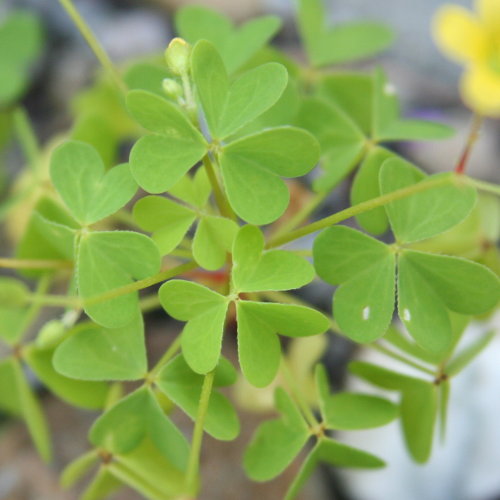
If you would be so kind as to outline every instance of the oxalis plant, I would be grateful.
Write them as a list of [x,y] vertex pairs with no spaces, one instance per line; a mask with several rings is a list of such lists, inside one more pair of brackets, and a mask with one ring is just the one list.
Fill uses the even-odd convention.
[[[321,0],[302,0],[297,3],[297,20],[308,62],[302,66],[268,44],[280,28],[280,20],[270,15],[236,27],[221,14],[201,7],[188,7],[176,12],[177,35],[165,51],[165,59],[155,57],[116,69],[69,0],[60,0],[105,69],[94,85],[73,99],[74,127],[41,150],[17,100],[23,88],[5,95],[4,108],[17,116],[14,127],[31,167],[15,186],[0,211],[15,247],[13,258],[0,258],[0,267],[19,270],[0,279],[0,339],[9,347],[0,362],[0,407],[24,420],[42,459],[51,460],[50,437],[43,412],[25,373],[28,366],[51,392],[74,406],[100,411],[89,431],[89,451],[66,466],[60,482],[67,488],[79,480],[89,480],[81,499],[104,499],[125,484],[147,499],[195,499],[200,491],[200,454],[205,433],[219,440],[235,440],[241,425],[227,388],[241,378],[236,400],[246,400],[259,392],[273,391],[276,416],[262,423],[247,446],[241,464],[250,479],[263,482],[280,475],[300,453],[303,461],[285,497],[294,498],[319,463],[336,467],[383,468],[383,459],[339,442],[335,431],[368,429],[399,419],[408,452],[417,463],[428,461],[437,426],[444,435],[452,379],[484,349],[496,333],[483,333],[464,348],[462,337],[469,322],[491,315],[500,301],[498,237],[499,186],[474,179],[464,172],[483,116],[500,116],[500,56],[492,41],[500,36],[497,1],[478,1],[478,15],[454,6],[445,7],[435,19],[436,38],[445,51],[468,65],[462,86],[465,103],[476,113],[464,151],[450,171],[430,176],[390,148],[395,142],[445,139],[454,132],[446,125],[402,117],[397,97],[381,67],[369,72],[340,71],[335,66],[373,55],[389,46],[394,36],[385,26],[367,22],[327,27]],[[327,370],[321,361],[329,329],[401,363],[401,372],[357,360],[348,366],[352,374],[398,395],[397,403],[378,396],[332,390]],[[164,353],[146,352],[144,333],[150,311],[161,308],[184,327]],[[317,279],[335,286],[332,310],[321,310],[293,293]],[[350,207],[309,222],[338,184],[352,176]],[[191,435],[185,436],[170,418],[179,409],[195,421]],[[33,333],[34,322],[43,308],[51,308],[53,318]],[[37,55],[35,50],[19,62],[7,61],[15,74]],[[127,163],[119,163],[119,147],[133,143]]]

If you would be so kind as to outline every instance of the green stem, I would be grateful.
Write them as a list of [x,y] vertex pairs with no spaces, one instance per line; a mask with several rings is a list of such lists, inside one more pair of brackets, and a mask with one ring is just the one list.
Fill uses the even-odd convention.
[[160,303],[159,298],[157,294],[152,294],[145,297],[140,300],[140,308],[142,313],[146,313],[155,310],[160,307]]
[[[30,327],[37,317],[42,307],[42,303],[37,301],[33,301],[24,319],[23,325],[21,330],[23,333],[20,340],[22,340],[27,333],[27,331]],[[45,294],[49,288],[51,283],[51,279],[52,277],[48,274],[44,274],[39,280],[33,297],[41,296]]]
[[317,193],[296,213],[287,221],[276,230],[274,237],[276,238],[291,231],[297,227],[307,219],[325,199],[329,193],[327,190],[323,192]]
[[108,300],[146,288],[196,268],[198,266],[195,262],[190,261],[170,269],[160,272],[155,275],[118,288],[113,289],[103,293],[89,298],[84,301],[85,306],[94,304]]
[[434,376],[434,372],[426,367],[417,363],[410,359],[395,352],[388,348],[376,343],[372,343],[368,345],[368,346],[388,356],[405,364],[413,367],[424,373]]
[[28,164],[34,172],[37,172],[38,163],[40,155],[40,150],[37,138],[25,109],[20,106],[13,111],[13,119],[14,127],[19,142],[21,146]]
[[302,392],[298,386],[286,362],[285,358],[282,358],[280,369],[283,376],[289,389],[295,397],[295,399],[311,429],[314,429],[318,427],[319,423],[314,415],[307,402],[303,396]]
[[58,0],[84,38],[100,63],[109,74],[117,86],[121,91],[125,92],[128,90],[108,55],[88,25],[73,4],[72,0]]
[[168,361],[174,357],[181,348],[181,335],[178,335],[165,352],[160,359],[149,373],[148,378],[152,380],[155,378],[158,373]]
[[477,188],[478,190],[494,194],[500,197],[500,185],[495,184],[484,181],[477,180],[469,177],[465,177],[464,179],[466,183],[473,187]]
[[215,369],[205,375],[201,392],[199,404],[195,424],[188,463],[186,478],[186,492],[195,498],[197,491],[197,479],[199,471],[199,467],[201,448],[203,437],[203,431],[214,380]]
[[0,268],[17,269],[35,269],[39,270],[44,269],[64,269],[71,268],[74,264],[70,261],[61,260],[35,259],[22,259],[0,258]]
[[233,211],[228,202],[228,201],[221,188],[212,162],[210,158],[208,152],[203,158],[203,164],[207,173],[207,175],[213,190],[216,203],[221,215],[235,220],[236,217]]
[[61,295],[55,295],[33,294],[28,299],[31,303],[35,304],[39,304],[44,306],[63,307],[74,307],[76,308],[81,307],[81,300],[76,297]]
[[439,177],[421,182],[412,185],[352,206],[339,212],[281,236],[271,239],[265,247],[270,248],[277,247],[338,223],[357,215],[400,199],[408,197],[414,194],[445,185],[453,182],[453,177]]

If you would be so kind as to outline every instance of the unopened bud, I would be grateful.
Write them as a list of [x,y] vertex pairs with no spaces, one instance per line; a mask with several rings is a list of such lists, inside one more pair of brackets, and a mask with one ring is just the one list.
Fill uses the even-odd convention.
[[178,82],[173,79],[165,78],[162,82],[162,87],[164,92],[172,99],[177,100],[183,95],[183,91],[182,87]]
[[176,75],[186,75],[189,71],[189,62],[191,50],[191,46],[182,38],[173,38],[171,41],[165,52],[165,58],[169,69]]

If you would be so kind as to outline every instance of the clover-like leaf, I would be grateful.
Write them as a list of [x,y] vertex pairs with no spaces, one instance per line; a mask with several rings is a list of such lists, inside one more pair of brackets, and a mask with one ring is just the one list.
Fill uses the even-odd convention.
[[278,370],[281,358],[280,344],[276,333],[293,337],[299,337],[318,334],[323,332],[327,329],[329,324],[327,318],[317,311],[301,306],[286,304],[265,303],[239,300],[237,304],[238,350],[240,363],[243,373],[250,383],[258,387],[266,386],[273,380]]
[[331,284],[342,284],[334,296],[333,308],[335,317],[344,333],[358,342],[370,342],[383,335],[391,322],[394,308],[395,286],[395,255],[388,246],[368,236],[347,227],[337,226],[323,231],[315,240],[313,251],[315,267],[320,277]]
[[293,500],[307,481],[317,467],[320,463],[331,465],[335,467],[364,468],[372,469],[385,466],[385,462],[379,458],[362,450],[351,447],[329,438],[325,438],[318,441],[304,461],[297,475],[296,475],[285,496],[285,500]]
[[213,137],[221,140],[234,133],[243,126],[259,116],[276,102],[284,91],[288,79],[286,69],[278,63],[267,63],[246,72],[230,84],[223,61],[213,44],[206,40],[201,40],[194,46],[191,59],[192,63],[192,74],[205,115],[209,129]]
[[160,270],[160,255],[154,242],[144,235],[138,233],[126,231],[114,231],[112,232],[93,232],[82,235],[79,244],[76,275],[80,296],[86,301],[85,310],[90,317],[99,324],[108,328],[116,328],[127,325],[138,313],[138,298],[137,291],[99,301],[94,301],[95,297],[116,288],[130,284],[135,279],[143,279],[153,275]]
[[214,10],[199,6],[187,6],[178,10],[175,17],[175,23],[180,36],[192,44],[200,40],[207,40],[212,42],[221,55],[229,73],[233,73],[243,65],[276,34],[280,27],[281,21],[277,16],[266,16],[250,21],[239,27],[235,28],[227,17]]
[[495,306],[500,299],[500,282],[497,276],[484,266],[461,258],[429,254],[410,250],[405,250],[399,259],[398,284],[398,303],[399,314],[407,329],[422,347],[433,352],[444,352],[449,346],[453,339],[448,309],[465,314],[478,314],[486,312]]
[[275,290],[287,290],[301,287],[310,282],[314,277],[314,270],[310,263],[293,253],[281,250],[274,250],[264,251],[264,238],[261,231],[254,226],[247,225],[240,229],[233,245],[233,269],[232,278],[235,289],[239,292],[251,292]]
[[[459,183],[457,179],[455,183],[450,182],[438,187],[429,189],[390,203],[385,206],[393,231],[397,239],[405,243],[410,243],[429,238],[443,232],[459,223],[469,215],[475,205],[477,196],[475,188]],[[396,190],[422,182],[429,182],[437,176],[426,178],[424,173],[411,164],[400,158],[394,158],[385,161],[380,171],[380,186],[381,194],[386,194]],[[454,176],[450,173],[436,175],[445,176]]]
[[238,225],[232,220],[221,217],[207,215],[201,218],[194,236],[192,249],[195,260],[204,268],[210,270],[216,270],[220,268],[225,264],[228,253],[231,251],[234,239],[238,230]]
[[429,121],[412,119],[400,119],[400,108],[398,99],[393,87],[387,80],[386,76],[381,69],[377,69],[373,75],[373,110],[372,135],[374,139],[381,142],[387,141],[423,140],[446,139],[453,135],[453,129],[443,124]]
[[298,409],[286,392],[279,388],[275,394],[275,406],[282,415],[279,419],[264,422],[257,430],[244,455],[243,463],[246,474],[255,481],[266,481],[272,479],[286,469],[304,446],[309,436],[309,432],[306,424]]
[[327,428],[339,430],[345,430],[366,429],[385,425],[395,419],[398,415],[398,407],[386,399],[380,397],[364,394],[343,392],[332,395],[330,393],[326,371],[323,365],[318,364],[315,371],[316,383],[321,412]]
[[61,399],[75,406],[87,409],[100,409],[104,407],[109,393],[109,385],[102,382],[91,382],[83,380],[75,380],[68,378],[57,371],[53,365],[55,348],[51,348],[45,349],[32,346],[25,351],[24,358],[29,367],[48,388]]
[[133,450],[140,445],[144,438],[148,437],[152,440],[163,455],[182,471],[186,466],[189,449],[186,439],[161,409],[150,389],[144,387],[135,391],[120,401],[97,419],[91,428],[89,436],[91,442],[96,446],[101,447],[114,454],[125,454]]
[[215,368],[219,360],[224,326],[228,304],[227,298],[201,285],[182,280],[172,280],[163,284],[159,292],[160,301],[164,309],[173,317],[182,321],[188,321],[182,332],[182,349],[184,357],[189,366],[198,374],[207,373]]
[[113,168],[106,172],[103,162],[96,150],[90,145],[76,141],[69,141],[57,148],[52,155],[50,169],[52,181],[74,218],[82,225],[90,225],[114,213],[124,206],[133,196],[137,190],[137,186],[130,172],[128,164],[123,164]]
[[313,136],[305,131],[292,127],[279,127],[257,133],[232,142],[223,148],[220,157],[220,161],[224,183],[230,204],[238,215],[246,221],[255,224],[266,224],[275,220],[282,215],[289,203],[289,192],[280,177],[296,177],[306,174],[314,167],[319,157],[319,147]]
[[[356,176],[352,185],[350,197],[352,206],[380,196],[379,176],[382,166],[386,160],[398,157],[395,153],[387,149],[378,146],[369,151],[361,164]],[[383,207],[379,207],[356,216],[356,220],[363,229],[373,234],[380,235],[387,231],[389,224],[385,208]]]
[[28,308],[30,292],[29,288],[21,281],[13,278],[5,277],[0,277],[0,338],[9,344],[14,345],[19,339],[22,334],[28,318]]
[[[190,369],[183,357],[179,355],[167,364],[158,375],[156,383],[159,389],[170,399],[184,410],[192,419],[196,419],[203,382],[203,376],[195,373]],[[228,398],[219,392],[212,391],[209,402],[204,427],[207,432],[217,439],[224,440],[232,440],[239,434],[239,421],[235,410]],[[236,380],[236,372],[230,362],[221,357],[215,371],[214,388],[229,385]]]
[[67,377],[84,380],[135,380],[143,378],[147,370],[147,363],[144,339],[144,329],[141,315],[137,315],[131,322],[122,328],[108,329],[92,324],[78,327],[76,331],[57,348],[53,361],[56,370]]
[[381,24],[372,22],[352,23],[331,27],[325,26],[324,21],[326,16],[321,0],[299,0],[298,5],[298,20],[301,36],[304,42],[309,60],[314,66],[319,67],[331,64],[338,64],[371,56],[387,48],[392,42],[394,38],[392,31]]
[[438,388],[434,383],[408,376],[365,362],[351,362],[348,369],[356,375],[379,387],[386,389],[399,391],[401,395],[401,405],[400,409],[402,426],[406,444],[411,455],[418,463],[424,463],[428,458],[431,452],[435,425],[438,410],[437,395]]
[[134,205],[133,214],[134,219],[141,228],[152,233],[152,238],[157,245],[161,255],[167,255],[179,245],[189,229],[196,219],[196,213],[190,208],[175,202],[167,198],[159,196],[147,196],[142,198]]
[[321,97],[309,97],[303,100],[297,119],[297,124],[309,131],[317,138],[321,146],[321,166],[326,171],[323,177],[315,180],[314,186],[317,191],[331,190],[341,180],[357,165],[364,151],[366,140],[362,130],[344,111],[334,104]]
[[134,118],[145,128],[154,133],[140,138],[132,149],[130,156],[130,166],[132,174],[140,186],[149,193],[160,193],[166,191],[172,187],[185,175],[188,170],[201,160],[207,150],[207,144],[203,136],[190,122],[183,112],[175,105],[152,93],[140,90],[130,91],[127,97],[127,107]]

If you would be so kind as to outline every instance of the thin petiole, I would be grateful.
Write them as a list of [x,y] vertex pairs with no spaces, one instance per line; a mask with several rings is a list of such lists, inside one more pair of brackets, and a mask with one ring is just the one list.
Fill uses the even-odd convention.
[[122,91],[126,93],[127,89],[117,70],[106,52],[87,23],[86,22],[75,7],[72,0],[59,0],[60,3],[70,17],[77,28],[80,32],[102,66],[109,74],[117,86]]
[[40,154],[40,149],[37,138],[25,109],[19,106],[13,111],[13,117],[14,129],[28,164],[35,173],[38,173],[38,166]]

